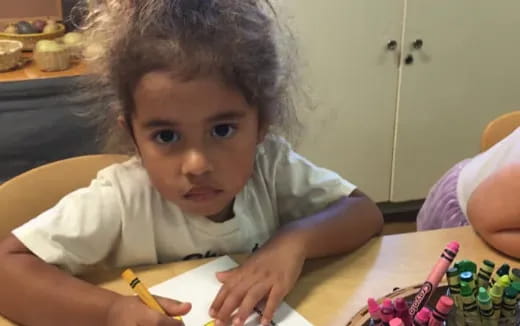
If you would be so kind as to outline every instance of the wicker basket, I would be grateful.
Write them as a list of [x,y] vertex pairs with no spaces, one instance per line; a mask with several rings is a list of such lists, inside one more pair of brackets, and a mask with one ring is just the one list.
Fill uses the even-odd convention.
[[63,50],[55,51],[35,51],[33,57],[39,69],[43,71],[60,71],[68,69],[71,65],[70,51],[65,47]]
[[19,41],[23,43],[23,51],[32,51],[35,45],[39,40],[50,39],[54,39],[60,37],[64,35],[66,30],[64,25],[60,23],[56,23],[58,28],[57,31],[50,33],[45,33],[23,34],[19,34],[0,32],[0,40],[3,39]]
[[[382,302],[386,297],[393,300],[399,297],[403,298],[410,303],[422,286],[422,284],[416,285],[401,289],[396,289],[382,298],[378,298],[378,302]],[[450,313],[447,320],[444,324],[446,326],[456,326],[481,325],[480,318],[476,321],[464,320],[463,316],[461,316],[461,312],[454,308]],[[353,316],[351,320],[346,323],[346,326],[374,326],[371,322],[367,306],[366,306]],[[432,309],[434,304],[442,295],[446,295],[448,288],[446,285],[442,285],[436,289],[430,298],[428,307]],[[498,322],[498,326],[516,326],[520,325],[520,315],[518,315],[516,321],[508,320],[502,317]],[[517,305],[517,310],[519,309]]]
[[21,53],[23,45],[20,41],[6,40],[0,40],[0,71],[6,71],[14,68],[20,63],[21,57]]

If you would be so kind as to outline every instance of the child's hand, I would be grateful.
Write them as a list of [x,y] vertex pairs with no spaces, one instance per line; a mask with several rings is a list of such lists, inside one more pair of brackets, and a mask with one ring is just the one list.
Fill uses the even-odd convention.
[[136,296],[122,296],[115,300],[109,308],[106,325],[109,326],[167,326],[178,326],[185,325],[180,321],[175,319],[170,316],[186,315],[191,309],[191,304],[187,303],[182,303],[172,300],[164,298],[156,297],[157,301],[169,315],[167,316],[155,311],[148,307]]
[[[262,319],[262,325],[269,325],[278,306],[294,285],[301,272],[305,258],[302,246],[299,242],[280,236],[273,239],[245,262],[242,266],[225,272],[217,273],[217,277],[223,284],[210,309],[210,314],[216,321],[217,326],[226,325],[233,317],[233,325],[243,325],[257,304],[265,298],[267,299]],[[231,316],[238,307],[237,313],[232,317]]]

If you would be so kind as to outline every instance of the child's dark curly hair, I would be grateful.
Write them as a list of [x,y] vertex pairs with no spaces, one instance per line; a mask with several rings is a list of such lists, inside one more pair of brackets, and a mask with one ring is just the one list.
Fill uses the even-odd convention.
[[132,146],[121,146],[124,138],[129,145],[128,136],[121,138],[120,129],[116,125],[118,116],[124,117],[128,125],[134,113],[133,92],[140,79],[150,71],[165,70],[171,72],[173,77],[185,80],[210,76],[218,78],[230,86],[240,90],[248,103],[259,110],[260,121],[263,125],[275,130],[293,134],[298,125],[293,98],[295,94],[295,52],[290,31],[278,22],[276,11],[267,0],[105,0],[91,11],[84,28],[87,42],[86,59],[90,64],[95,80],[91,85],[105,104],[109,101],[111,106],[98,106],[105,111],[95,115],[104,126],[108,148],[127,151]]

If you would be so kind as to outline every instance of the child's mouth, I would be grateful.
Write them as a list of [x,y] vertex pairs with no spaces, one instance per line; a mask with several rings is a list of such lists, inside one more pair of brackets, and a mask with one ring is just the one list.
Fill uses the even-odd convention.
[[224,191],[217,189],[216,189],[212,187],[194,187],[184,195],[184,198],[188,200],[195,201],[205,201],[213,199],[221,193]]

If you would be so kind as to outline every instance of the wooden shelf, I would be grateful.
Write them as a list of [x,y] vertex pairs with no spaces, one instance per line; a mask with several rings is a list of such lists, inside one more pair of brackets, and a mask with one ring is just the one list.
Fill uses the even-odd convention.
[[30,61],[25,64],[23,68],[20,68],[6,72],[0,72],[0,82],[8,82],[29,80],[54,78],[76,76],[81,75],[86,73],[86,66],[83,62],[75,63],[68,69],[64,71],[54,72],[46,72],[40,71],[33,60],[31,60],[32,54],[28,53],[23,55],[30,60]]

